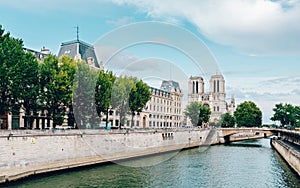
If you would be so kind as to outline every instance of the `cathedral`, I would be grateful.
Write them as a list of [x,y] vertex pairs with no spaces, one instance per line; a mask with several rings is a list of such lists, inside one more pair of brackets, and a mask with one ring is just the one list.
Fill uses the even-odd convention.
[[192,75],[189,79],[188,90],[188,103],[194,102],[196,101],[200,103],[205,106],[210,108],[211,112],[210,122],[217,122],[219,121],[222,114],[228,113],[232,115],[235,109],[235,102],[234,98],[231,98],[229,102],[226,101],[225,82],[225,81],[224,77],[220,74],[215,74],[217,75],[212,75],[209,82],[210,87],[209,88],[209,92],[204,92],[204,81],[202,77],[192,77]]

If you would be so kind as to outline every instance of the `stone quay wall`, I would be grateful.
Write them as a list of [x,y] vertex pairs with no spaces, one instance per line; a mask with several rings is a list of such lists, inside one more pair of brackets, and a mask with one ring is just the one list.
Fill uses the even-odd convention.
[[283,141],[279,140],[272,139],[271,142],[272,145],[276,150],[285,160],[290,166],[292,168],[297,172],[300,177],[300,152],[296,150],[292,147],[284,143]]
[[[212,131],[208,129],[192,129],[170,130],[90,130],[47,130],[46,131],[36,130],[0,131],[0,183],[12,181],[32,175],[53,171],[101,163],[126,159],[165,152],[174,151],[204,145],[208,145],[218,142],[215,132],[208,134]],[[207,141],[208,136],[211,141]]]

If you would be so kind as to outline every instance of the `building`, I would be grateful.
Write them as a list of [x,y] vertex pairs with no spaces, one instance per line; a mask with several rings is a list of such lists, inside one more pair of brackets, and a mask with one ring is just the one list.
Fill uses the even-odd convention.
[[[163,81],[160,88],[149,87],[152,94],[150,99],[147,103],[143,111],[139,114],[134,117],[134,128],[165,128],[178,127],[182,126],[183,117],[182,112],[182,99],[183,95],[178,82],[170,80],[168,81]],[[119,127],[119,117],[118,111],[111,109],[109,119],[111,127]],[[127,121],[124,126],[127,127],[131,127],[131,116],[127,116]]]
[[49,55],[50,54],[50,50],[45,48],[44,46],[41,50],[42,51],[37,51],[32,49],[26,48],[24,46],[23,50],[27,53],[30,53],[34,55],[38,60],[43,61],[45,57]]
[[188,103],[195,102],[195,101],[200,103],[205,106],[209,107],[211,111],[211,115],[210,122],[216,122],[220,120],[221,115],[225,113],[229,113],[233,115],[235,107],[235,102],[234,98],[231,98],[229,103],[227,103],[226,98],[225,85],[225,81],[224,77],[220,74],[215,75],[211,76],[209,83],[210,87],[209,88],[209,92],[207,93],[204,92],[204,81],[202,77],[192,77],[192,75],[189,79],[188,94]]
[[95,68],[99,68],[103,71],[103,67],[102,63],[99,63],[93,46],[89,44],[77,39],[77,40],[62,43],[58,54],[58,57],[60,57],[64,55],[68,55],[72,58],[76,60],[85,60],[89,65],[90,66]]

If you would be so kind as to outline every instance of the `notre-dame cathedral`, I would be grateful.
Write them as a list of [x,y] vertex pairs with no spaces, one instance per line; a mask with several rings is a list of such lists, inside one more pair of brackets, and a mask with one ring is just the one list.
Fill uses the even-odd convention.
[[204,90],[204,81],[202,77],[192,77],[192,75],[189,79],[188,96],[188,101],[189,105],[192,102],[196,101],[200,103],[205,106],[209,107],[211,111],[211,115],[210,122],[218,122],[220,119],[221,115],[225,113],[229,113],[232,115],[235,109],[235,102],[234,98],[231,98],[228,103],[226,100],[225,84],[225,80],[223,76],[219,74],[215,75],[212,75],[209,82],[210,88],[209,87],[209,92],[205,93]]

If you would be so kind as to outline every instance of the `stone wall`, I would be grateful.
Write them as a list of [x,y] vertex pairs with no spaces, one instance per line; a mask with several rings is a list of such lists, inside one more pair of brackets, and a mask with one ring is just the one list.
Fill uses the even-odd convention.
[[299,176],[300,174],[300,152],[299,152],[293,148],[286,144],[280,140],[272,140],[271,143],[272,145],[276,150],[287,162],[298,174]]
[[201,145],[205,142],[207,136],[210,130],[206,129],[185,130],[142,130],[138,131],[114,130],[57,130],[53,131],[49,130],[45,131],[24,130],[20,131],[0,131],[0,147],[1,151],[0,158],[0,182],[10,181],[31,175],[46,172],[99,163],[118,160],[147,155],[193,147]]

